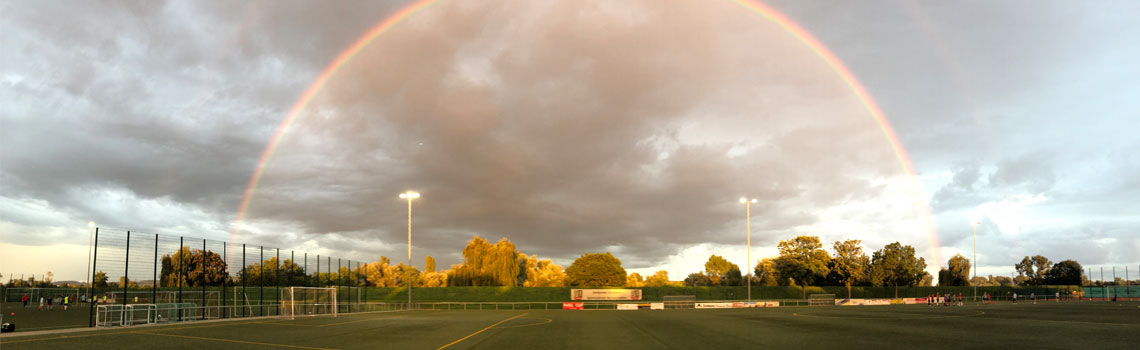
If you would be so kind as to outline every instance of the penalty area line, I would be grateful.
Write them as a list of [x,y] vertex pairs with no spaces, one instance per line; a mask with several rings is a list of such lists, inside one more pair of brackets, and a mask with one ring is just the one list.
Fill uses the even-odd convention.
[[527,312],[522,314],[518,315],[502,320],[480,330],[470,334],[452,342],[442,346],[435,350],[441,350],[448,347],[463,341],[471,337],[481,333],[498,325],[511,320],[519,318],[528,314]]

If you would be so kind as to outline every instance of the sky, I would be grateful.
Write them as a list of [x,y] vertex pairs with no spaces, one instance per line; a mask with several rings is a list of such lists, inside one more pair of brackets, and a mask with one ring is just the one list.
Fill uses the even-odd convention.
[[[1140,2],[990,1],[765,1],[811,34],[849,68],[887,118],[916,171],[910,174],[869,111],[841,76],[808,46],[774,22],[734,1],[441,0],[394,25],[341,66],[298,112],[263,165],[260,159],[298,100],[338,56],[372,28],[408,4],[404,1],[200,1],[62,1],[0,0],[0,274],[54,272],[56,280],[85,280],[90,221],[98,226],[247,243],[366,261],[406,258],[407,204],[396,196],[409,188],[424,195],[413,203],[413,263],[431,254],[443,268],[461,262],[461,250],[472,235],[515,242],[519,250],[566,266],[582,253],[611,251],[630,272],[666,270],[675,281],[701,269],[711,253],[746,267],[777,253],[777,242],[801,235],[819,236],[827,248],[836,240],[859,239],[868,253],[895,241],[914,246],[933,276],[956,253],[973,259],[972,223],[976,223],[978,275],[1010,275],[1022,256],[1041,254],[1055,261],[1073,259],[1088,267],[1140,267],[1140,33]],[[746,213],[739,197],[757,198],[751,212],[751,259],[746,252]],[[237,216],[252,176],[263,170],[240,223]]]

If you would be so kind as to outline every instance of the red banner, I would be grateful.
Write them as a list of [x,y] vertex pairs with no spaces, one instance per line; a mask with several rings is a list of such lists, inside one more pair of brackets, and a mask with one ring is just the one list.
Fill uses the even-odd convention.
[[562,308],[565,310],[582,310],[584,306],[584,303],[580,302],[564,302]]

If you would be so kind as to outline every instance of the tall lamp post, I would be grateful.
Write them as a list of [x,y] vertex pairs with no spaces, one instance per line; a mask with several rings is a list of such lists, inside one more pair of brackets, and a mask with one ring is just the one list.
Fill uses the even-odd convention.
[[755,198],[750,200],[742,197],[739,201],[746,206],[747,238],[746,258],[747,256],[746,267],[748,269],[747,278],[747,295],[748,301],[751,301],[751,275],[752,269],[750,253],[750,204],[758,202]]
[[399,198],[407,200],[408,204],[408,268],[407,273],[408,295],[408,310],[412,310],[412,289],[411,258],[412,260],[411,249],[412,246],[411,237],[412,200],[420,197],[419,193],[410,190],[399,195]]
[[87,278],[87,290],[84,294],[90,294],[91,280],[92,273],[91,270],[91,263],[92,246],[91,248],[94,226],[95,228],[95,224],[93,221],[89,221],[88,225],[89,231],[89,253],[87,261],[88,263],[86,278]]
[[[976,238],[977,226],[981,222],[972,222],[973,234],[973,277],[976,278],[977,274],[976,245]],[[974,286],[974,300],[977,301],[977,287],[975,282],[971,281]]]

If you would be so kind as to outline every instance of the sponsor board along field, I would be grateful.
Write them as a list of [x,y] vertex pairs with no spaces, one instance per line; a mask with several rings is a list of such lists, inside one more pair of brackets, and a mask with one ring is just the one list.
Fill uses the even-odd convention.
[[1140,302],[1007,303],[983,305],[971,304],[961,307],[935,307],[919,305],[788,307],[658,310],[526,310],[414,311],[346,314],[336,317],[315,317],[292,320],[269,318],[206,322],[96,330],[76,330],[6,334],[0,340],[4,350],[35,349],[367,349],[686,349],[847,348],[952,349],[987,348],[1067,348],[1134,349],[1140,342]]

